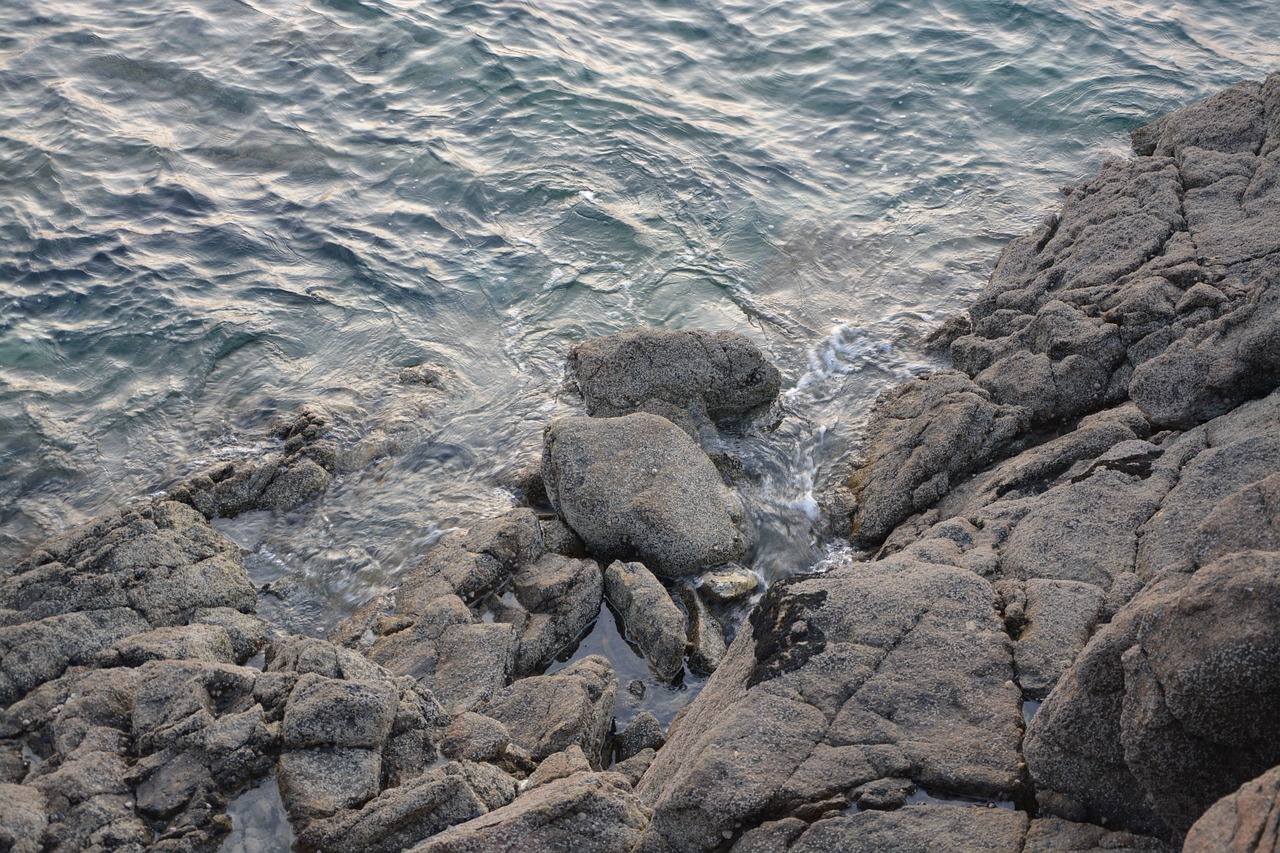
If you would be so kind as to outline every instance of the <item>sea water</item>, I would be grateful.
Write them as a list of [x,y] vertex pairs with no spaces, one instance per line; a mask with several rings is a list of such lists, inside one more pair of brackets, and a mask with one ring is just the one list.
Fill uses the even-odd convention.
[[[509,475],[536,458],[548,419],[581,410],[562,386],[564,355],[575,342],[631,327],[732,329],[752,337],[781,369],[786,387],[774,418],[725,442],[744,461],[744,493],[761,538],[750,565],[766,582],[808,568],[836,543],[816,529],[821,489],[845,475],[869,406],[880,390],[933,367],[920,339],[981,289],[1001,245],[1054,209],[1061,185],[1087,177],[1105,157],[1126,154],[1128,130],[1224,86],[1280,68],[1280,6],[1272,0],[704,0],[4,0],[0,5],[0,567],[51,534],[152,494],[201,466],[271,450],[268,422],[304,403],[322,403],[343,446],[337,480],[324,498],[287,513],[252,513],[217,525],[240,545],[275,630],[321,634],[367,599],[392,592],[402,574],[438,537],[514,506]],[[623,674],[619,720],[651,707],[665,719],[691,695],[655,685],[621,640],[607,610],[577,654],[606,650]],[[426,363],[444,369],[440,388],[398,382],[401,368]]]

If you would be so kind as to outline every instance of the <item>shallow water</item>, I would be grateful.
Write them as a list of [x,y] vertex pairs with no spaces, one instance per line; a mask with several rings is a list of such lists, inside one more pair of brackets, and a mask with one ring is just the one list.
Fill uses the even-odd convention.
[[[213,460],[261,451],[267,420],[302,403],[323,402],[345,446],[341,475],[325,499],[286,514],[256,513],[218,525],[244,547],[255,581],[274,585],[262,608],[281,630],[323,632],[362,601],[393,588],[400,572],[441,534],[513,505],[499,479],[536,455],[547,419],[577,408],[560,390],[564,354],[575,341],[637,325],[741,330],[759,342],[783,371],[787,388],[777,428],[726,439],[751,475],[745,492],[762,535],[753,566],[768,580],[808,567],[828,546],[814,533],[815,489],[843,472],[867,407],[881,389],[930,366],[917,347],[922,333],[974,296],[1005,239],[1026,230],[1056,203],[1056,189],[1126,150],[1125,132],[1172,108],[1280,65],[1280,8],[1270,0],[1192,2],[883,0],[744,2],[437,0],[156,0],[140,2],[6,0],[0,14],[0,565],[13,560],[45,536],[144,495]],[[426,361],[449,369],[443,390],[398,383],[399,369]]]

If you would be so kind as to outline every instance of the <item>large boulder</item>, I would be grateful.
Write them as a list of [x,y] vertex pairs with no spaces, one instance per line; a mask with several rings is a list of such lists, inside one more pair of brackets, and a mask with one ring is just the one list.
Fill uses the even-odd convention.
[[644,411],[663,416],[693,433],[708,420],[720,423],[755,412],[776,400],[780,387],[780,374],[749,339],[732,331],[709,332],[701,330],[666,331],[637,329],[582,342],[570,351],[566,369],[579,385],[590,416],[613,417]]
[[548,497],[569,526],[582,538],[591,553],[602,559],[638,559],[658,574],[675,578],[743,557],[748,546],[742,502],[724,484],[710,460],[689,437],[664,418],[644,413],[614,418],[569,417],[556,420],[546,430],[542,469]]

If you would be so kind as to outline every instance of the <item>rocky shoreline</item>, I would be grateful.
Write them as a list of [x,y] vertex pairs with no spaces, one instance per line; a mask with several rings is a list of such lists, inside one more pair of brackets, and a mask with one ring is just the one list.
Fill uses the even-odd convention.
[[[279,453],[211,468],[152,499],[47,542],[0,579],[0,851],[218,851],[232,829],[227,806],[252,787],[275,785],[302,851],[596,850],[601,851],[1260,851],[1276,849],[1280,718],[1270,710],[1280,685],[1280,74],[1241,84],[1133,132],[1135,158],[1108,162],[1033,233],[1008,245],[978,302],[932,337],[952,366],[888,391],[877,401],[849,487],[826,502],[861,552],[769,586],[727,647],[722,622],[756,592],[759,579],[740,565],[754,542],[720,433],[749,428],[777,399],[781,377],[749,340],[731,333],[632,331],[578,345],[567,366],[588,413],[549,424],[540,465],[520,483],[531,504],[436,542],[388,601],[371,601],[324,639],[270,636],[238,549],[209,523],[250,510],[292,507],[323,494],[338,456],[319,408],[281,425]],[[614,666],[598,655],[554,665],[602,613],[608,606],[659,679],[711,673],[707,686],[667,729],[649,713],[616,730]]]

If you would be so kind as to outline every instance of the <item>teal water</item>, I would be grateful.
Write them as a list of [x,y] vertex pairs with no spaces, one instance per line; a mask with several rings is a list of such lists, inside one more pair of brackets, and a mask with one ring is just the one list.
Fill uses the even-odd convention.
[[[559,391],[564,354],[575,341],[636,325],[737,329],[759,341],[785,374],[784,417],[775,431],[732,439],[753,479],[745,490],[763,534],[753,566],[768,579],[807,567],[826,547],[813,528],[815,487],[842,474],[865,411],[880,389],[928,367],[918,338],[980,289],[1000,246],[1056,205],[1056,189],[1126,150],[1126,131],[1228,84],[1280,68],[1280,7],[1271,0],[1154,3],[1134,0],[815,0],[679,3],[662,0],[139,0],[4,0],[0,23],[0,566],[48,535],[144,495],[213,460],[260,451],[270,416],[317,399],[330,408],[345,446],[341,476],[326,499],[285,515],[254,514],[220,526],[243,546],[255,577],[282,592],[263,606],[282,629],[322,632],[363,600],[394,587],[398,574],[442,533],[513,505],[501,478],[536,456],[546,420],[575,408]],[[443,391],[398,383],[399,369],[426,361],[449,369]]]

